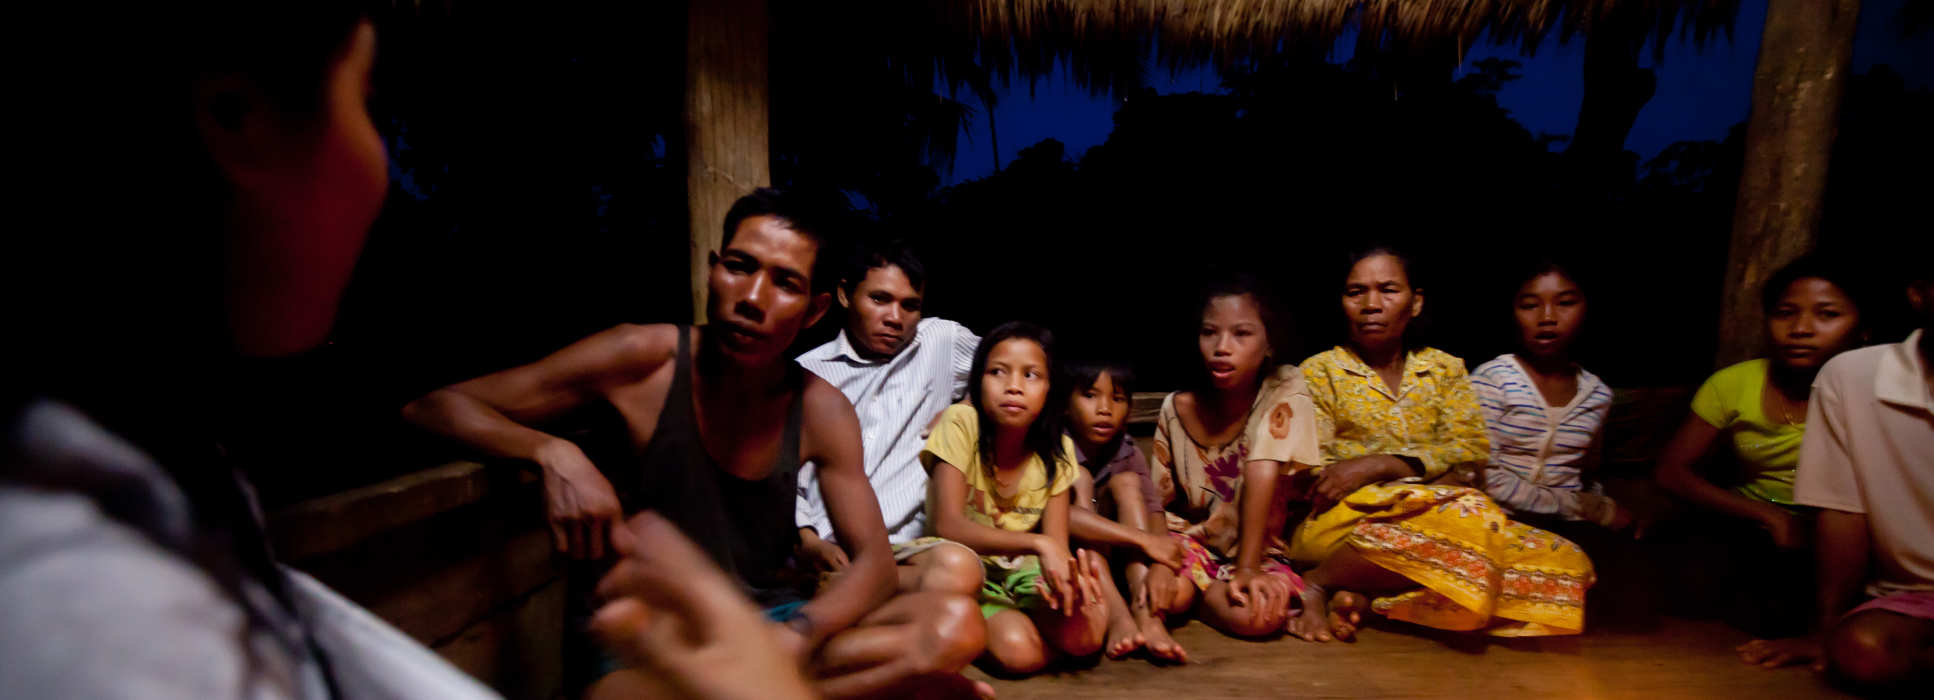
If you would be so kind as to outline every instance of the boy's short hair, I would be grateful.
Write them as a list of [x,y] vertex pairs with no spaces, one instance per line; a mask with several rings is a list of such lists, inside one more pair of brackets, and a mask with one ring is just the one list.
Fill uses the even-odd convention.
[[1105,372],[1118,389],[1132,397],[1135,381],[1133,366],[1125,361],[1107,358],[1083,358],[1070,361],[1065,365],[1064,380],[1061,385],[1065,387],[1069,395],[1094,385]]

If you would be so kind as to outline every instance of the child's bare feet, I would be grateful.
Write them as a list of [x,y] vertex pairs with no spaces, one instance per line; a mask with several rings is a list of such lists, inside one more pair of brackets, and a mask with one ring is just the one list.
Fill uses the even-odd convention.
[[1362,612],[1368,609],[1369,601],[1363,595],[1348,591],[1338,591],[1329,600],[1327,617],[1331,631],[1339,641],[1352,641],[1362,620]]
[[1166,661],[1184,663],[1188,662],[1188,655],[1185,649],[1170,636],[1164,619],[1141,613],[1139,622],[1146,649],[1154,658]]
[[1363,610],[1367,608],[1367,600],[1353,592],[1339,591],[1333,595],[1315,585],[1307,585],[1299,595],[1302,605],[1300,613],[1291,617],[1286,624],[1286,631],[1296,637],[1313,642],[1353,641]]
[[1111,610],[1104,650],[1107,656],[1112,659],[1118,659],[1143,647],[1145,641],[1142,631],[1133,618],[1126,610]]

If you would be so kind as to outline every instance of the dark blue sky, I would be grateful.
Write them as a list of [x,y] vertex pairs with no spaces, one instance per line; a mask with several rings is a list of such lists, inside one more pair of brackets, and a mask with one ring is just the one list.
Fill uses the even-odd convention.
[[[1742,7],[1730,39],[1722,35],[1701,48],[1677,39],[1668,44],[1663,60],[1653,66],[1649,50],[1644,61],[1656,69],[1659,80],[1656,94],[1640,114],[1625,147],[1648,159],[1675,141],[1723,139],[1727,129],[1747,116],[1754,64],[1764,20],[1765,2],[1747,1]],[[1026,83],[1002,91],[996,115],[1003,164],[1011,162],[1019,150],[1051,137],[1066,143],[1071,158],[1106,139],[1119,97],[1092,97],[1063,75],[1036,83],[1031,97]],[[1508,85],[1499,95],[1500,103],[1532,133],[1570,134],[1576,122],[1582,91],[1583,41],[1563,45],[1548,39],[1533,57],[1522,56],[1516,46],[1491,46],[1481,40],[1466,59],[1465,69],[1475,62],[1493,56],[1522,61],[1522,78]],[[1864,72],[1876,64],[1889,64],[1905,77],[1910,88],[1928,89],[1934,82],[1934,36],[1927,32],[1910,40],[1901,38],[1893,19],[1904,0],[1866,0],[1853,55],[1856,72]],[[985,117],[978,114],[974,124],[962,133],[953,172],[942,179],[948,184],[986,176],[994,170]],[[1212,68],[1203,67],[1172,76],[1162,69],[1150,69],[1152,87],[1162,93],[1219,91],[1219,80]],[[1346,37],[1338,43],[1346,52],[1353,38]]]

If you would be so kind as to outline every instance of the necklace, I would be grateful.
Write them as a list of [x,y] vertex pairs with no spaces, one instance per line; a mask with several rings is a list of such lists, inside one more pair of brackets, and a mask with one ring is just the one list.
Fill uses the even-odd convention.
[[1804,421],[1795,421],[1788,411],[1788,407],[1791,402],[1785,394],[1774,387],[1773,392],[1777,398],[1777,402],[1780,414],[1785,423],[1789,425],[1800,425]]

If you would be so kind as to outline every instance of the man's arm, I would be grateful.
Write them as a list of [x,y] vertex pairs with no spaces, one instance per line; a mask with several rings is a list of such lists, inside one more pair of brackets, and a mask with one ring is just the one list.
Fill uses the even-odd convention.
[[552,419],[603,394],[609,388],[648,376],[675,353],[678,329],[673,326],[631,326],[627,324],[593,335],[534,363],[463,382],[433,392],[404,406],[403,417],[413,424],[495,456],[535,462],[544,477],[548,513],[556,547],[577,557],[602,558],[609,529],[621,514],[613,488],[573,443],[524,425]]
[[864,471],[860,424],[853,408],[845,396],[823,379],[808,375],[804,405],[806,426],[802,457],[815,463],[819,488],[837,538],[852,555],[847,571],[834,579],[800,611],[807,621],[805,649],[815,649],[831,635],[849,627],[891,597],[896,587],[893,556],[875,493]]

